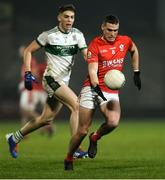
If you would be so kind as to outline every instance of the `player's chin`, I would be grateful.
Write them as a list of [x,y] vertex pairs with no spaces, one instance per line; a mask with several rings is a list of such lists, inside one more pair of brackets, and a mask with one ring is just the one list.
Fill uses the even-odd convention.
[[67,24],[65,28],[67,29],[65,30],[70,30],[72,27],[72,25],[70,24],[68,26]]
[[110,42],[114,42],[115,40],[116,39],[111,37],[106,39]]

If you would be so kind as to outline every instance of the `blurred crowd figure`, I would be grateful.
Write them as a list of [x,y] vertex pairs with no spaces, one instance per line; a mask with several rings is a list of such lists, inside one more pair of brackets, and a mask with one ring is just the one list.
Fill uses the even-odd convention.
[[[21,121],[22,125],[23,125],[31,119],[33,119],[37,117],[41,112],[43,108],[43,106],[47,98],[47,94],[44,90],[42,84],[42,79],[44,71],[46,67],[46,62],[40,63],[38,63],[37,59],[34,57],[32,57],[32,62],[31,64],[32,68],[32,72],[35,76],[37,80],[37,83],[33,82],[33,90],[30,91],[25,88],[24,85],[24,80],[25,68],[23,62],[23,54],[25,47],[26,46],[20,46],[19,51],[19,57],[20,57],[22,61],[21,72],[21,80],[19,83],[19,87],[18,85],[20,95],[19,108],[20,106]],[[41,129],[41,133],[44,134],[48,134],[48,136],[52,136],[54,131],[53,127],[53,123],[42,128]]]

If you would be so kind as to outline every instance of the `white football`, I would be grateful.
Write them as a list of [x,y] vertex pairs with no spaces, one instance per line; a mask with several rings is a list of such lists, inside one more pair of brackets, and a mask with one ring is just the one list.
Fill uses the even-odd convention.
[[105,74],[104,78],[104,82],[107,87],[113,90],[118,90],[124,86],[126,80],[124,75],[121,71],[117,70],[110,70]]

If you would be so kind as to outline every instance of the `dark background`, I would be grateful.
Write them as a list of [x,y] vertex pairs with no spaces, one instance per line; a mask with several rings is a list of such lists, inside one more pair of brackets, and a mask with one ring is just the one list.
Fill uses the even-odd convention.
[[[107,0],[97,1],[77,0],[73,1],[55,0],[30,0],[26,1],[22,0],[0,0],[0,83],[0,118],[19,118],[19,100],[18,85],[20,78],[20,69],[22,61],[18,56],[18,49],[21,44],[28,44],[34,39],[43,31],[48,30],[57,25],[56,17],[59,6],[64,4],[73,3],[76,7],[77,10],[76,19],[74,26],[80,29],[85,35],[87,43],[95,36],[100,34],[100,26],[104,17],[109,14],[117,14],[120,20],[120,34],[125,34],[131,37],[136,43],[139,49],[140,54],[141,66],[142,90],[139,92],[133,83],[133,73],[130,64],[130,57],[127,56],[124,70],[127,82],[125,86],[121,91],[120,97],[123,115],[123,117],[164,117],[165,113],[165,83],[164,77],[165,55],[165,0],[152,0],[148,1],[140,0],[133,0],[115,1]],[[86,76],[87,65],[83,60],[80,54],[78,54],[72,74],[70,85],[78,95],[81,88],[82,83]],[[34,54],[40,61],[44,61],[44,55],[42,50]],[[65,107],[58,117],[66,117],[68,111]]]

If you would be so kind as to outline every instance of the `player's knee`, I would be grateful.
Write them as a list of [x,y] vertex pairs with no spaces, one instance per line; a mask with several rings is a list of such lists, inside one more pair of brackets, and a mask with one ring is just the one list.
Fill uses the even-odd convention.
[[72,104],[71,109],[70,107],[71,112],[74,112],[78,113],[79,109],[79,103],[76,101]]
[[85,129],[78,131],[79,136],[81,137],[85,137],[88,133],[89,132]]
[[119,124],[119,120],[117,119],[112,119],[114,120],[110,119],[112,120],[107,121],[107,126],[111,128],[117,128]]
[[113,121],[110,123],[109,124],[110,127],[115,129],[116,128],[118,127],[119,123],[114,121]]
[[89,128],[85,126],[80,128],[79,127],[78,132],[81,137],[84,137],[88,134]]
[[79,111],[79,104],[77,100],[74,104],[74,109],[75,111]]

